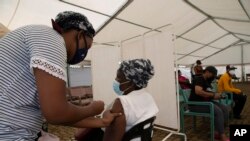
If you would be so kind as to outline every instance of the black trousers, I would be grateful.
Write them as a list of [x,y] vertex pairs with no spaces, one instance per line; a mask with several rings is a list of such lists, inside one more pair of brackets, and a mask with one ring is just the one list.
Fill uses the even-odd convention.
[[75,137],[77,141],[102,141],[104,136],[104,131],[100,128],[89,128],[85,130],[76,137],[75,135]]
[[235,103],[235,105],[233,109],[234,116],[239,116],[241,113],[244,107],[247,97],[247,96],[242,94],[241,92],[241,94],[237,94],[233,93],[233,99]]

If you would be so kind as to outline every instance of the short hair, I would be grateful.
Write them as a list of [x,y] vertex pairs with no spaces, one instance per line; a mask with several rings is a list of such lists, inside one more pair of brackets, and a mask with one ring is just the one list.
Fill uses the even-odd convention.
[[198,60],[197,59],[196,64],[202,64],[200,60]]
[[217,76],[217,69],[213,66],[207,66],[204,70],[204,72],[208,71],[209,72],[216,76]]

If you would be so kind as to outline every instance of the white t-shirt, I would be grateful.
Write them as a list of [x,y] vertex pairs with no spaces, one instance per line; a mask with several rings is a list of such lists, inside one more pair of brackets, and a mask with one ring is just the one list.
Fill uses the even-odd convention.
[[119,97],[120,100],[123,107],[126,120],[126,131],[127,131],[135,125],[145,120],[154,116],[158,113],[159,110],[152,96],[144,89],[139,89],[141,90],[134,91],[126,95],[120,96]]

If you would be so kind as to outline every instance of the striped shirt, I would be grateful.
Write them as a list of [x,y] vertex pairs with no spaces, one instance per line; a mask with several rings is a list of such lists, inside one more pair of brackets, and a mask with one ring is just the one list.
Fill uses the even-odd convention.
[[35,79],[33,72],[33,68],[41,69],[48,73],[65,81],[66,81],[66,50],[64,40],[61,35],[51,28],[46,26],[38,25],[31,25],[16,29],[0,39],[0,141],[20,141],[33,140],[37,137],[37,133],[41,130],[42,122],[42,118]]

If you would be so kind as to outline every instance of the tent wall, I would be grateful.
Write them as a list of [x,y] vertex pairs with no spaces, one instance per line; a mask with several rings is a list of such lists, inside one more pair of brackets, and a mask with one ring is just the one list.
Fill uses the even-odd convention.
[[121,60],[133,59],[138,58],[146,58],[150,59],[155,69],[155,74],[153,78],[149,82],[147,89],[152,95],[156,101],[160,111],[157,116],[156,123],[160,125],[176,129],[178,129],[178,110],[177,104],[178,104],[176,95],[174,75],[174,67],[173,46],[172,35],[168,33],[160,33],[144,37],[140,37],[123,43],[121,48],[109,46],[103,47],[99,47],[93,48],[91,57],[92,61],[93,90],[94,94],[94,99],[100,99],[104,100],[107,104],[112,102],[115,98],[115,94],[112,89],[112,83],[116,75],[116,71],[118,66],[118,62]]
[[116,95],[113,90],[112,85],[113,82],[116,76],[117,69],[119,64],[118,63],[120,60],[120,50],[121,49],[116,46],[100,46],[96,47],[92,48],[91,56],[92,62],[91,67],[92,65],[92,70],[93,96],[95,100],[102,100],[105,102],[106,106],[111,103],[115,99]]
[[153,38],[148,38],[144,39],[145,55],[147,57],[152,60],[153,65],[154,63],[155,71],[155,75],[150,84],[148,87],[149,92],[151,92],[155,99],[159,107],[160,111],[156,120],[156,124],[176,129],[179,129],[178,123],[179,125],[178,114],[179,112],[178,107],[179,101],[178,103],[177,99],[174,74],[174,57],[173,53],[174,51],[173,42],[171,34],[164,33],[166,34],[161,34],[151,37]]
[[[152,94],[156,101],[159,107],[160,111],[158,115],[156,120],[156,124],[173,128],[178,129],[177,111],[176,94],[174,80],[174,68],[173,59],[174,61],[173,52],[173,45],[172,38],[170,34],[164,33],[166,34],[157,34],[144,37],[138,37],[137,40],[129,41],[122,44],[122,49],[123,59],[131,59],[140,57],[143,58],[149,58],[152,62],[155,68],[155,75],[150,82],[148,87],[148,91]],[[173,72],[173,73],[165,73],[167,72]],[[165,114],[170,113],[172,114]]]

